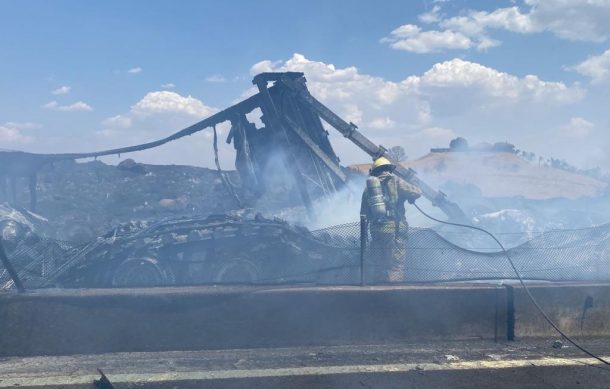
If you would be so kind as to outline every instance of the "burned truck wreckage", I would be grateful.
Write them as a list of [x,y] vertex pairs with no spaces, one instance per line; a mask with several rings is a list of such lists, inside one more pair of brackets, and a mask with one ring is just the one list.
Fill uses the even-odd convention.
[[[213,215],[207,217],[171,219],[153,223],[141,222],[121,225],[91,242],[79,245],[38,236],[25,225],[5,220],[2,225],[6,250],[22,281],[30,288],[53,287],[105,287],[183,285],[235,283],[266,284],[306,283],[311,284],[360,284],[363,270],[366,278],[373,270],[370,264],[362,263],[359,224],[352,223],[311,231],[277,219],[267,219],[259,215],[248,217]],[[610,224],[587,229],[548,231],[508,251],[523,277],[534,280],[565,281],[610,279]],[[452,243],[435,231],[425,228],[411,228],[408,233],[406,265],[408,269],[404,282],[431,282],[504,279],[511,279],[515,276],[503,253],[465,249]],[[16,285],[5,268],[0,273],[0,289],[10,289]]]
[[[261,196],[269,196],[274,182],[280,179],[293,185],[282,195],[297,199],[310,216],[314,217],[313,207],[316,200],[330,198],[347,186],[352,172],[340,164],[323,123],[332,127],[374,159],[383,156],[392,160],[384,147],[375,145],[360,132],[355,124],[344,121],[309,93],[303,73],[260,73],[252,81],[259,91],[251,97],[165,138],[144,144],[93,152],[61,154],[35,154],[16,151],[0,151],[0,195],[14,205],[16,201],[16,181],[23,178],[27,180],[30,197],[30,211],[16,207],[4,213],[12,215],[0,220],[4,250],[27,287],[105,287],[223,283],[299,283],[348,284],[361,282],[365,274],[366,238],[357,222],[314,231],[273,218],[266,218],[251,209]],[[45,236],[44,228],[35,228],[34,223],[44,224],[36,214],[38,198],[37,179],[41,169],[50,164],[73,160],[123,154],[154,148],[206,129],[212,129],[216,170],[226,195],[232,199],[236,209],[250,209],[230,215],[194,215],[136,222],[124,222],[96,239],[75,243]],[[554,231],[537,236],[511,250],[511,255],[525,277],[533,279],[562,280],[610,279],[610,274],[599,269],[608,269],[610,227],[603,226],[592,229],[573,231]],[[408,232],[406,261],[409,272],[404,281],[415,282],[514,278],[513,272],[500,253],[490,251],[491,243],[485,242],[485,250],[470,250],[457,246],[430,229],[411,228]],[[396,176],[420,188],[424,197],[441,210],[453,221],[468,222],[468,218],[459,206],[418,178],[415,172],[396,163]],[[231,126],[226,142],[234,145],[238,180],[222,170],[219,162],[217,125],[229,121]],[[15,283],[7,269],[0,267],[0,289],[15,287]],[[259,109],[263,127],[259,128],[245,116]],[[277,172],[270,168],[273,158],[279,158],[284,168]],[[578,267],[574,267],[574,258],[579,258]]]
[[[270,158],[279,156],[290,171],[303,205],[311,211],[312,199],[331,195],[346,184],[348,172],[341,165],[328,139],[328,133],[321,124],[323,120],[373,158],[384,156],[391,159],[384,147],[376,145],[359,132],[356,125],[343,120],[311,95],[307,89],[303,73],[286,72],[282,73],[262,73],[253,78],[253,83],[258,87],[258,93],[232,106],[163,139],[139,145],[87,153],[47,154],[35,154],[12,151],[0,151],[0,194],[9,192],[11,200],[15,201],[15,181],[19,178],[26,178],[29,184],[32,209],[36,208],[36,174],[44,165],[63,160],[71,160],[123,154],[151,149],[210,128],[214,130],[214,150],[216,154],[216,165],[229,193],[236,197],[238,204],[245,205],[239,197],[256,197],[268,190],[267,166]],[[239,193],[221,170],[217,156],[217,125],[228,120],[232,124],[227,141],[233,144],[236,150],[235,166],[242,183]],[[454,220],[464,220],[465,216],[458,206],[446,199],[443,193],[435,190],[418,179],[415,172],[397,165],[397,175],[421,188],[425,197]],[[259,108],[264,127],[258,128],[247,120],[245,115]]]
[[[208,283],[242,283],[249,282],[280,283],[294,280],[314,282],[321,280],[317,273],[322,273],[332,263],[343,265],[350,261],[347,241],[341,244],[328,239],[320,239],[304,228],[292,226],[283,221],[266,219],[259,215],[251,219],[222,215],[213,215],[203,218],[185,218],[153,223],[132,223],[119,226],[93,242],[79,246],[29,235],[24,239],[9,241],[9,254],[21,270],[21,278],[31,286],[104,287],[170,285],[188,285]],[[330,271],[326,282],[331,283],[337,279],[338,274]],[[8,282],[10,287],[10,279],[2,278],[2,282]]]

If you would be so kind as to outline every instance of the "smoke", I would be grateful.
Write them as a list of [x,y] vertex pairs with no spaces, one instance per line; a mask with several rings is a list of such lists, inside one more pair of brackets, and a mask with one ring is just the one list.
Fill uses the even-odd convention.
[[[366,174],[350,174],[346,185],[331,196],[324,196],[314,200],[312,204],[312,211],[310,215],[300,201],[298,191],[296,191],[294,177],[284,163],[275,162],[273,170],[275,174],[271,174],[271,170],[267,170],[266,176],[273,182],[279,183],[284,189],[268,194],[256,204],[255,208],[265,214],[283,219],[291,223],[300,225],[312,230],[320,229],[338,225],[359,222],[362,194],[366,186]],[[424,227],[430,227],[434,223],[407,205],[406,210],[408,222],[413,226]],[[292,206],[282,207],[277,198],[278,194],[284,196],[291,192]],[[442,212],[428,203],[420,205],[429,212],[442,218]],[[275,161],[281,161],[281,157],[277,155],[270,160]],[[287,204],[288,200],[282,203]]]
[[359,221],[362,195],[366,181],[364,176],[357,176],[350,179],[345,187],[337,192],[331,198],[321,198],[313,203],[314,216],[304,225],[310,229],[320,229],[335,225],[350,223]]
[[300,196],[296,184],[296,178],[292,169],[288,168],[288,158],[284,152],[280,151],[276,151],[271,154],[263,164],[259,177],[264,181],[259,184],[264,186],[264,191],[261,196],[257,198],[253,206],[254,210],[266,214],[279,217],[280,209],[293,207],[301,202]]
[[[433,153],[419,160],[410,162],[409,166],[414,168],[422,180],[447,194],[448,199],[458,204],[469,218],[471,223],[490,230],[508,247],[514,247],[537,236],[540,232],[561,229],[579,229],[604,224],[610,222],[610,207],[604,199],[604,194],[608,191],[607,184],[601,180],[578,173],[540,164],[538,160],[528,161],[513,152],[492,152],[470,151]],[[475,233],[445,226],[434,226],[444,237],[460,246],[472,248],[494,247],[493,243]]]
[[309,214],[304,205],[298,189],[294,170],[290,166],[290,160],[283,151],[276,151],[269,157],[264,165],[262,177],[264,177],[265,192],[253,205],[253,210],[259,212],[268,217],[275,217],[312,229],[318,229],[340,224],[354,222],[359,220],[360,205],[362,193],[365,183],[365,176],[352,176],[346,185],[331,196],[321,196],[317,198],[312,198],[312,210]]

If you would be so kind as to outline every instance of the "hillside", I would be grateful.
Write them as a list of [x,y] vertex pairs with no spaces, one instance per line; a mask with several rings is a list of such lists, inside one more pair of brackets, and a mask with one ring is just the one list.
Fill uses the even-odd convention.
[[[493,152],[433,152],[419,159],[405,162],[402,164],[417,171],[419,176],[434,187],[442,187],[448,184],[456,184],[466,186],[474,186],[480,191],[482,196],[489,198],[512,197],[520,197],[533,200],[542,200],[556,198],[576,199],[598,197],[603,193],[607,186],[605,182],[586,176],[528,162],[513,153]],[[364,173],[368,172],[369,164],[361,164],[349,166],[352,170]]]
[[[223,213],[237,208],[232,196],[227,196],[226,190],[216,171],[198,167],[171,165],[166,166],[137,164],[113,166],[97,161],[82,163],[64,161],[46,167],[40,172],[38,182],[38,214],[50,221],[54,231],[52,237],[73,241],[86,241],[106,232],[119,224],[139,220],[158,220],[162,218]],[[29,207],[29,193],[25,180],[18,180],[17,206]],[[233,179],[237,180],[236,175],[232,172]]]

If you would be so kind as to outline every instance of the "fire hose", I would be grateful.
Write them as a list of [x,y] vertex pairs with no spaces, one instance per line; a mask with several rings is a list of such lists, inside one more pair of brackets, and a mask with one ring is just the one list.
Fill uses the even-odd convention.
[[484,233],[493,239],[501,249],[517,277],[520,284],[526,293],[529,299],[548,324],[562,337],[582,352],[606,365],[610,365],[610,362],[588,350],[582,346],[562,331],[547,314],[539,304],[532,294],[530,290],[525,283],[520,273],[514,263],[508,252],[500,241],[489,231],[483,228],[470,225],[445,221],[436,218],[428,214],[419,207],[414,201],[410,202],[423,216],[442,224],[465,228],[476,230]]

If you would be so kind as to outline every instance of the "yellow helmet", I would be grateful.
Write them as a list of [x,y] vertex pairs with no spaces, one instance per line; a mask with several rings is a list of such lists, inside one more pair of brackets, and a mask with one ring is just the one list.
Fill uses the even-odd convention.
[[395,168],[396,166],[389,160],[385,157],[378,157],[374,162],[372,168],[373,171],[381,167],[386,166],[390,167],[391,168]]

